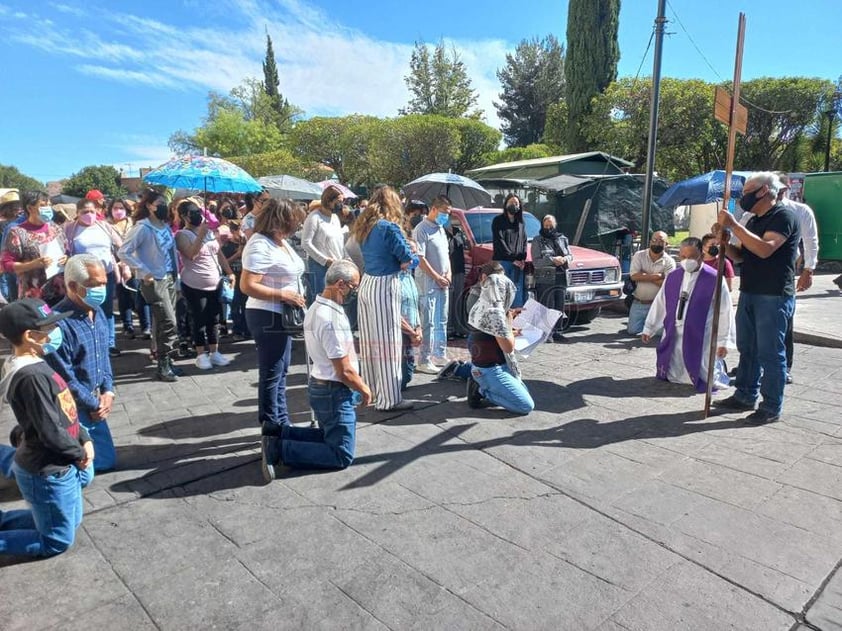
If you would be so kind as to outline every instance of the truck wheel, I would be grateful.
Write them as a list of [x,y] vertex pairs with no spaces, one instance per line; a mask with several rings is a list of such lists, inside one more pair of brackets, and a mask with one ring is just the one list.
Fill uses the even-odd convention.
[[600,309],[598,306],[597,308],[584,310],[572,311],[567,312],[568,317],[563,328],[567,329],[571,326],[577,326],[590,324],[600,313]]

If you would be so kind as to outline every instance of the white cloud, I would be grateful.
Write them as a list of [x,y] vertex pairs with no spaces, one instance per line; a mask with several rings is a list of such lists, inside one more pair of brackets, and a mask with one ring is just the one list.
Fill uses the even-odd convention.
[[[261,64],[265,50],[265,31],[272,36],[284,95],[308,114],[336,115],[354,113],[393,117],[410,98],[404,82],[412,49],[410,44],[379,40],[342,24],[304,0],[225,0],[206,9],[228,17],[213,28],[177,25],[129,13],[108,10],[100,11],[95,32],[82,20],[72,21],[81,15],[81,8],[59,3],[51,4],[54,20],[65,27],[40,23],[37,30],[0,28],[0,36],[57,56],[72,56],[87,62],[74,66],[78,72],[121,83],[139,83],[169,89],[210,89],[226,92],[249,76],[262,77]],[[504,63],[508,45],[502,40],[444,41],[454,46],[466,64],[488,124],[500,124],[492,103],[500,89],[494,71]]]
[[50,2],[49,6],[62,13],[73,15],[79,17],[84,15],[84,11],[79,7],[69,5],[60,3],[54,3]]

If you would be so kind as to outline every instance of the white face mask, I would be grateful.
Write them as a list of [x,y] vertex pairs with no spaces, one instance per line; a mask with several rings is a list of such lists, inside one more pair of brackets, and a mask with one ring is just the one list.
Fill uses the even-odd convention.
[[695,259],[685,259],[680,262],[681,267],[688,273],[692,273],[696,272],[699,268],[699,262]]

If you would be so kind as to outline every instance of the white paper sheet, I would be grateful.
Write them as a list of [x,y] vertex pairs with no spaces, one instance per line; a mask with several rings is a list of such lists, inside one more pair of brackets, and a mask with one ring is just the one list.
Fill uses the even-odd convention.
[[515,349],[521,357],[527,358],[531,352],[546,340],[553,331],[559,318],[563,316],[561,311],[546,308],[534,299],[528,299],[522,310],[513,321],[513,327],[521,330],[521,334],[515,338]]
[[58,239],[54,239],[47,243],[39,245],[39,250],[41,257],[50,257],[52,262],[45,270],[46,278],[49,279],[60,273],[63,269],[63,265],[59,265],[59,259],[65,256],[64,250]]

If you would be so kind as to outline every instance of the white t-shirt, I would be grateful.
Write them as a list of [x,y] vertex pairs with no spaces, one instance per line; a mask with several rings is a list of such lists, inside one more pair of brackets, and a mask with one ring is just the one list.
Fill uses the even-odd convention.
[[114,266],[114,260],[112,250],[112,239],[104,226],[96,224],[90,226],[74,225],[70,228],[70,236],[73,240],[71,251],[73,255],[86,253],[95,256],[100,259],[107,273],[113,272]]
[[[282,246],[262,234],[254,234],[247,243],[242,253],[242,263],[243,269],[257,275],[262,275],[261,284],[274,289],[290,289],[299,293],[304,294],[301,278],[304,272],[304,262],[288,242],[284,241]],[[246,304],[247,309],[259,309],[281,313],[281,300],[265,300],[249,297]]]
[[320,295],[319,295],[306,313],[304,324],[304,335],[307,352],[313,363],[310,376],[321,380],[340,381],[331,360],[348,356],[351,364],[355,370],[359,370],[358,361],[354,345],[354,339],[348,319],[341,305]]

